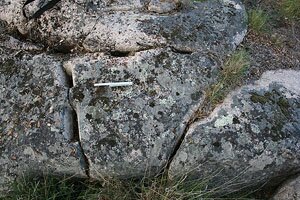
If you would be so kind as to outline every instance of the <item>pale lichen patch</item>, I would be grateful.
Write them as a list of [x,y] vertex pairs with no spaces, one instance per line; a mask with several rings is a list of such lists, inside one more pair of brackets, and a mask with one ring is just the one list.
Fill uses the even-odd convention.
[[215,127],[221,127],[232,124],[233,122],[233,115],[229,114],[229,115],[221,117],[221,118],[216,119],[215,123],[214,124]]

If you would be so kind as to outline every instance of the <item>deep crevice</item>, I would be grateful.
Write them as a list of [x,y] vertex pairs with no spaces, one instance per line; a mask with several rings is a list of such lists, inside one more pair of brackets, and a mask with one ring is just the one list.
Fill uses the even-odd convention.
[[[209,116],[209,115],[214,109],[214,108],[211,104],[209,99],[206,98],[208,97],[204,97],[203,102],[202,100],[196,109],[195,109],[187,121],[181,135],[177,141],[170,155],[166,166],[163,170],[166,173],[170,172],[169,171],[170,165],[182,144],[185,138],[188,131],[193,124]],[[206,54],[210,55],[211,58],[216,62],[218,66],[223,66],[223,61],[214,53],[210,51],[207,51]],[[177,50],[174,51],[174,48],[172,48],[173,53]],[[186,54],[191,54],[189,53],[183,53]]]
[[110,55],[114,57],[125,57],[134,56],[135,53],[134,52],[126,51],[113,51],[109,52],[109,56]]
[[143,48],[132,51],[111,50],[105,51],[89,51],[85,49],[82,45],[78,45],[66,42],[64,42],[57,44],[53,45],[46,43],[45,42],[42,38],[34,37],[29,37],[31,36],[29,35],[33,33],[25,34],[25,35],[21,33],[17,30],[12,30],[7,33],[21,42],[27,42],[34,45],[39,46],[43,45],[41,51],[44,51],[50,54],[54,54],[55,55],[59,54],[66,55],[71,54],[82,55],[86,53],[104,53],[107,55],[114,57],[126,57],[135,56],[135,54],[140,52],[147,51],[155,49],[165,49],[167,52],[169,48],[171,52],[179,54],[188,55],[189,55],[195,52],[193,50],[181,49],[176,48],[172,46],[163,46],[159,45],[155,46],[143,44],[137,42],[137,44],[143,47]]
[[185,138],[187,133],[192,125],[209,116],[214,109],[214,107],[212,107],[208,99],[204,98],[197,106],[187,121],[181,135],[177,141],[170,155],[165,168],[163,169],[164,173],[168,173],[169,171],[170,165],[182,144]]
[[72,125],[72,133],[73,133],[71,141],[73,143],[78,143],[78,150],[77,148],[78,153],[77,154],[79,158],[80,164],[80,165],[83,169],[87,177],[90,178],[90,165],[88,157],[85,155],[84,150],[81,143],[80,136],[79,126],[78,117],[76,110],[76,109],[72,103],[70,97],[70,89],[73,88],[73,78],[70,74],[69,76],[65,70],[63,70],[65,74],[68,90],[68,98],[69,104],[71,108],[71,113]]
[[54,7],[60,0],[53,0],[49,1],[41,7],[31,16],[27,16],[25,11],[24,8],[25,8],[27,4],[29,4],[34,1],[36,0],[27,0],[23,5],[22,10],[23,16],[29,19],[33,19],[38,18],[45,12],[50,9]]
[[88,178],[90,178],[90,166],[89,161],[83,150],[82,145],[80,139],[78,123],[78,120],[76,111],[73,108],[72,112],[73,126],[73,142],[78,142],[78,155],[80,160],[80,164],[81,166],[84,170]]
[[[69,95],[70,93],[70,89],[73,88],[74,84],[73,83],[73,77],[68,74],[64,68],[63,70],[65,74],[67,83],[69,90]],[[69,101],[70,103],[70,98]]]
[[185,54],[189,55],[193,53],[193,51],[191,50],[187,50],[179,49],[172,47],[171,48],[172,52],[180,54],[184,54],[187,55]]
[[170,165],[172,162],[179,149],[183,142],[185,138],[187,133],[191,126],[193,124],[199,120],[197,113],[199,109],[197,109],[190,118],[187,122],[182,133],[174,147],[170,156],[167,162],[167,164],[165,168],[162,170],[166,173],[168,173],[170,166]]
[[72,53],[73,48],[74,50],[74,45],[64,44],[58,44],[60,45],[53,46],[49,51],[49,53],[58,54],[68,54]]

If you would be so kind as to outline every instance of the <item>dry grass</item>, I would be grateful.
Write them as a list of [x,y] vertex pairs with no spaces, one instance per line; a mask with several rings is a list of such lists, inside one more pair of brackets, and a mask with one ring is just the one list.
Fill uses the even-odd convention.
[[266,31],[267,29],[268,15],[261,9],[253,9],[248,12],[248,22],[250,30],[255,32],[257,33],[261,33]]
[[249,66],[249,61],[247,52],[244,50],[239,50],[234,53],[227,59],[222,68],[219,76],[219,80],[208,89],[206,93],[206,101],[213,107],[222,102],[225,97],[231,90],[240,85],[242,81],[246,71]]
[[249,60],[247,52],[244,50],[238,50],[229,57],[222,68],[217,82],[209,87],[206,91],[206,96],[204,101],[202,105],[199,109],[195,120],[205,118],[216,106],[216,105],[222,102],[228,93],[241,84],[247,70],[249,66]]
[[247,52],[244,50],[240,50],[236,52],[225,62],[225,63],[223,67],[219,77],[220,77],[216,84],[212,85],[209,89],[207,93],[207,97],[209,102],[213,105],[220,103],[231,90],[235,87],[240,84],[242,79],[244,76],[249,64]]
[[279,7],[281,14],[285,17],[291,20],[300,20],[300,1],[298,0],[280,0],[279,3],[280,6]]
[[212,188],[208,189],[208,185],[212,177],[207,177],[206,179],[186,181],[187,175],[172,181],[163,176],[151,178],[131,179],[121,180],[114,178],[107,178],[91,182],[90,180],[76,179],[73,177],[56,177],[45,174],[39,177],[32,175],[22,177],[18,179],[13,183],[11,191],[3,200],[84,200],[163,200],[190,200],[199,199],[203,200],[230,199],[235,199],[239,200],[244,199],[251,199],[249,198],[240,197],[224,198],[213,198],[212,196],[219,191],[220,187]]

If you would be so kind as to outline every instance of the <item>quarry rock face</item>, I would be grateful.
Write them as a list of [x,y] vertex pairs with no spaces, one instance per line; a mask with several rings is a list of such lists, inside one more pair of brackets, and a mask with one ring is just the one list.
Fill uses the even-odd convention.
[[[300,93],[299,71],[270,71],[264,74],[261,79],[254,84],[245,86],[231,93],[223,103],[208,117],[195,122],[194,118],[202,104],[209,86],[218,80],[218,73],[226,56],[231,54],[242,41],[246,33],[246,11],[239,0],[217,0],[201,2],[149,0],[110,1],[102,0],[67,0],[59,1],[49,9],[45,9],[51,1],[36,0],[26,5],[20,0],[0,0],[0,102],[0,182],[1,188],[28,169],[39,172],[47,170],[51,173],[97,178],[103,176],[114,176],[126,178],[159,173],[168,165],[170,178],[174,179],[187,175],[187,180],[211,177],[211,184],[232,191],[238,188],[257,186],[268,182],[276,184],[281,178],[299,171]],[[106,86],[94,86],[98,83],[117,83],[126,82],[131,84],[124,86],[114,87]]]
[[76,142],[72,142],[74,136],[73,132],[72,109],[68,102],[68,91],[64,74],[59,62],[50,56],[43,54],[34,56],[29,54],[19,55],[20,57],[1,54],[0,65],[0,100],[1,104],[0,111],[0,180],[1,190],[18,175],[25,175],[27,170],[37,174],[46,171],[50,173],[64,174],[66,173],[84,177],[84,171],[80,165],[80,148]]
[[[104,1],[60,1],[49,10],[42,10],[50,1],[36,1],[23,5],[23,1],[1,0],[0,19],[5,21],[10,30],[17,30],[31,40],[38,41],[52,51],[65,53],[76,52],[97,52],[93,54],[86,53],[81,56],[74,56],[68,61],[64,62],[65,70],[72,76],[73,86],[70,91],[70,102],[76,111],[78,123],[78,139],[81,143],[87,159],[85,164],[90,165],[89,172],[91,176],[96,177],[98,173],[107,175],[136,176],[142,175],[146,172],[156,173],[162,170],[167,163],[176,145],[183,133],[186,124],[193,113],[199,106],[204,96],[204,91],[216,78],[219,64],[242,40],[246,32],[246,17],[244,8],[239,1],[212,1],[201,3],[185,3],[181,1],[116,1],[112,2]],[[96,82],[118,82],[129,81],[134,84],[129,87],[94,87]],[[16,46],[18,42],[6,37],[6,46]],[[77,123],[75,118],[72,123]]]
[[148,1],[138,0],[122,1],[122,0],[110,2],[101,0],[85,1],[64,0],[57,3],[54,8],[45,12],[36,19],[30,19],[49,1],[35,1],[27,5],[22,9],[24,1],[18,0],[0,0],[0,19],[6,21],[12,29],[16,29],[23,34],[36,41],[40,41],[50,47],[60,51],[66,52],[74,50],[83,50],[91,52],[116,51],[127,52],[133,52],[156,48],[169,47],[181,52],[192,52],[200,50],[217,50],[220,54],[227,53],[222,50],[235,48],[242,40],[245,34],[246,20],[244,6],[238,1],[210,1],[192,4],[182,3],[188,1],[161,1],[156,0]]
[[[299,172],[300,128],[300,72],[290,70],[268,71],[254,84],[244,86],[228,95],[224,102],[207,117],[195,121],[198,109],[202,106],[208,88],[217,81],[225,57],[231,54],[242,41],[246,33],[246,11],[239,0],[217,0],[200,2],[161,0],[121,0],[115,1],[97,0],[83,1],[63,0],[51,5],[54,1],[33,1],[25,5],[21,0],[0,0],[0,134],[0,189],[7,190],[7,184],[28,170],[38,173],[45,171],[54,174],[96,178],[104,176],[126,178],[157,174],[166,168],[171,179],[181,178],[209,180],[210,184],[226,193],[240,189],[280,183],[283,177]],[[111,87],[94,85],[127,82],[126,86]]]
[[189,129],[185,137],[170,166],[169,175],[173,178],[187,174],[191,179],[200,178],[211,177],[211,181],[215,188],[219,186],[224,190],[233,191],[238,188],[261,185],[263,184],[270,185],[278,183],[282,177],[286,177],[299,171],[300,161],[300,128],[299,124],[300,118],[300,72],[291,70],[280,70],[265,72],[260,80],[251,85],[245,86],[229,95],[221,105],[208,117],[193,124]]
[[[70,97],[77,112],[81,144],[90,162],[90,175],[105,174],[129,176],[143,176],[145,171],[158,173],[166,164],[182,133],[187,122],[204,97],[204,90],[207,86],[216,76],[216,62],[200,54],[187,55],[174,53],[165,49],[159,49],[140,52],[132,56],[119,58],[101,55],[93,57],[87,56],[80,58],[76,58],[65,63],[65,68],[72,68],[74,86],[71,90]],[[123,81],[132,82],[133,86],[115,87],[94,87],[95,83],[121,82]]]
[[[120,1],[114,5],[105,5],[94,3],[94,13],[109,11],[106,15],[101,14],[93,29],[82,41],[82,47],[86,50],[92,52],[106,52],[101,54],[89,54],[71,59],[64,64],[65,68],[73,78],[73,86],[70,96],[72,103],[77,113],[80,140],[85,153],[89,161],[89,167],[90,176],[95,177],[101,175],[129,177],[134,176],[142,176],[146,173],[158,173],[165,167],[183,132],[186,124],[203,99],[204,95],[203,91],[216,79],[217,62],[222,60],[223,56],[234,49],[241,41],[245,33],[245,14],[242,5],[235,2],[215,2],[199,4],[180,9],[177,3],[170,1],[162,3],[151,1],[148,6],[151,11],[146,11],[147,7],[145,3],[137,3],[135,8]],[[94,87],[94,83],[121,82],[128,81],[133,82],[133,86],[113,88],[107,87]],[[174,10],[167,15],[159,15],[160,11],[155,11],[155,6],[170,6],[174,3]],[[89,21],[90,13],[88,12],[83,22],[75,24],[87,25],[94,24]],[[79,28],[72,28],[77,33],[73,35],[63,34],[70,38],[76,39]],[[61,35],[64,31],[55,29],[55,35]],[[63,29],[75,22],[73,21],[66,24]],[[221,53],[216,56],[217,51]]]

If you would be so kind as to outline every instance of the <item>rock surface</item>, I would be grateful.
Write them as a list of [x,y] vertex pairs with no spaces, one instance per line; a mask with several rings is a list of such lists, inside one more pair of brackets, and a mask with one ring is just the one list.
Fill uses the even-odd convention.
[[16,54],[8,55],[2,54],[0,60],[0,104],[1,102],[0,112],[0,190],[4,190],[8,187],[7,183],[11,182],[17,175],[21,175],[27,171],[32,171],[36,174],[46,171],[50,173],[69,174],[81,176],[85,175],[80,165],[80,149],[79,144],[71,141],[74,137],[73,130],[72,110],[68,102],[68,90],[61,63],[50,56],[43,54],[33,56],[29,54],[18,55],[14,52]]
[[[93,31],[84,39],[83,45],[86,50],[93,51],[109,51],[109,53],[91,54],[73,59],[63,65],[73,78],[74,87],[72,88],[71,98],[77,111],[80,140],[90,165],[90,174],[93,178],[98,175],[143,176],[145,172],[157,173],[165,166],[183,132],[185,125],[203,98],[203,92],[211,82],[216,79],[217,61],[231,51],[240,43],[245,33],[245,13],[242,5],[233,1],[214,1],[200,4],[187,10],[177,11],[168,15],[161,15],[145,12],[144,5],[135,9],[124,10],[119,7],[122,2],[118,1],[116,7],[108,5],[95,4],[95,13],[99,13],[96,8],[109,9],[111,13],[106,13],[95,26]],[[98,82],[117,82],[120,81],[130,81],[134,83],[132,87],[116,88],[97,88],[92,85]],[[68,32],[67,37],[77,38]],[[156,4],[156,1],[151,1],[149,5]],[[99,45],[100,49],[90,45]],[[84,20],[89,19],[87,14]],[[54,33],[59,36],[61,32]],[[71,30],[77,31],[76,27]],[[61,7],[69,9],[65,6]]]
[[[186,55],[174,53],[165,49],[138,52],[133,56],[117,58],[102,55],[95,57],[87,56],[68,61],[65,65],[66,68],[72,68],[74,86],[71,91],[71,97],[77,110],[80,138],[85,153],[90,160],[90,175],[95,177],[98,173],[108,175],[143,176],[145,171],[158,173],[164,167],[183,131],[185,125],[203,98],[203,90],[216,78],[216,62],[199,54]],[[119,81],[132,81],[134,86],[112,88],[108,87],[94,87],[93,83],[121,82]]]
[[280,70],[278,71],[270,71],[263,74],[262,78],[253,85],[245,86],[229,95],[227,99],[207,118],[200,121],[192,125],[186,134],[185,138],[171,164],[169,173],[171,177],[179,177],[187,173],[191,179],[199,178],[203,179],[211,176],[211,183],[216,187],[220,186],[220,190],[231,191],[245,187],[253,186],[278,184],[278,179],[300,171],[300,127],[299,123],[300,119],[300,71]]
[[[200,49],[205,50],[215,50],[222,54],[224,49],[233,48],[241,42],[245,34],[246,20],[246,16],[244,8],[239,1],[218,0],[204,2],[189,6],[181,6],[180,1],[159,1],[153,0],[149,2],[141,0],[120,0],[111,2],[99,0],[76,2],[72,0],[68,0],[60,1],[53,9],[46,11],[40,18],[28,21],[22,14],[22,0],[0,0],[0,20],[6,21],[12,28],[16,28],[23,34],[34,40],[43,42],[58,51],[69,51],[78,49],[93,52],[114,51],[129,52],[164,47],[170,47],[178,51],[187,52],[192,52]],[[43,5],[34,2],[24,7],[27,16],[31,16]],[[167,11],[168,14],[161,15]]]
[[[204,91],[217,77],[218,68],[225,55],[230,54],[242,40],[246,32],[246,15],[244,7],[239,0],[215,0],[191,3],[187,0],[119,0],[115,1],[101,0],[63,0],[39,16],[35,16],[50,0],[36,0],[23,7],[24,0],[0,0],[0,171],[0,190],[4,189],[12,179],[29,169],[38,173],[46,170],[51,173],[96,177],[117,175],[123,177],[139,176],[159,172],[165,167],[186,130],[187,134],[170,165],[169,175],[173,179],[187,174],[189,179],[211,179],[211,184],[224,192],[229,192],[246,187],[276,184],[284,177],[300,171],[300,78],[300,71],[271,71],[264,74],[262,78],[253,85],[245,86],[234,92],[207,118],[186,127],[201,104],[205,96]],[[279,190],[274,199],[299,198],[299,179],[294,179],[286,187]],[[126,87],[95,87],[94,83],[132,81],[134,85]],[[69,85],[66,75],[62,69],[62,64],[74,83]],[[47,50],[53,53],[66,53],[49,56],[42,52]],[[11,35],[20,35],[19,40]],[[74,51],[80,55],[68,54]]]
[[299,200],[300,198],[300,176],[297,176],[292,179],[289,180],[282,184],[278,190],[273,197],[272,200]]
[[[61,1],[38,17],[33,17],[48,1],[35,0],[22,9],[24,1],[18,0],[0,0],[0,22],[8,26],[11,32],[18,30],[27,41],[25,43],[10,36],[1,36],[0,50],[3,61],[1,65],[1,100],[5,103],[1,111],[1,127],[3,134],[1,161],[5,177],[12,172],[17,174],[26,167],[35,166],[45,168],[49,166],[52,171],[74,174],[83,174],[81,167],[85,167],[87,174],[93,177],[118,175],[123,177],[142,176],[147,172],[158,173],[166,165],[183,133],[187,123],[204,98],[204,91],[217,77],[217,71],[226,54],[230,54],[242,40],[246,32],[246,13],[240,1],[216,0],[192,4],[183,4],[188,1],[128,0],[109,1],[103,0],[80,1],[68,0]],[[93,83],[131,81],[134,85],[127,87],[94,87]],[[61,56],[64,60],[64,67],[73,80],[73,85],[68,85],[61,68]],[[48,56],[39,52],[45,51],[44,46],[53,53],[66,53],[61,55]],[[77,119],[72,114],[69,98],[76,111]],[[17,134],[16,139],[11,139],[10,134]],[[78,137],[75,123],[78,118]],[[81,55],[68,54],[75,51]],[[80,154],[81,145],[85,155]],[[36,41],[35,46],[28,41]],[[10,52],[13,59],[9,62]],[[32,52],[24,54],[24,50]],[[12,156],[16,161],[10,161]],[[83,164],[79,165],[80,158]]]

